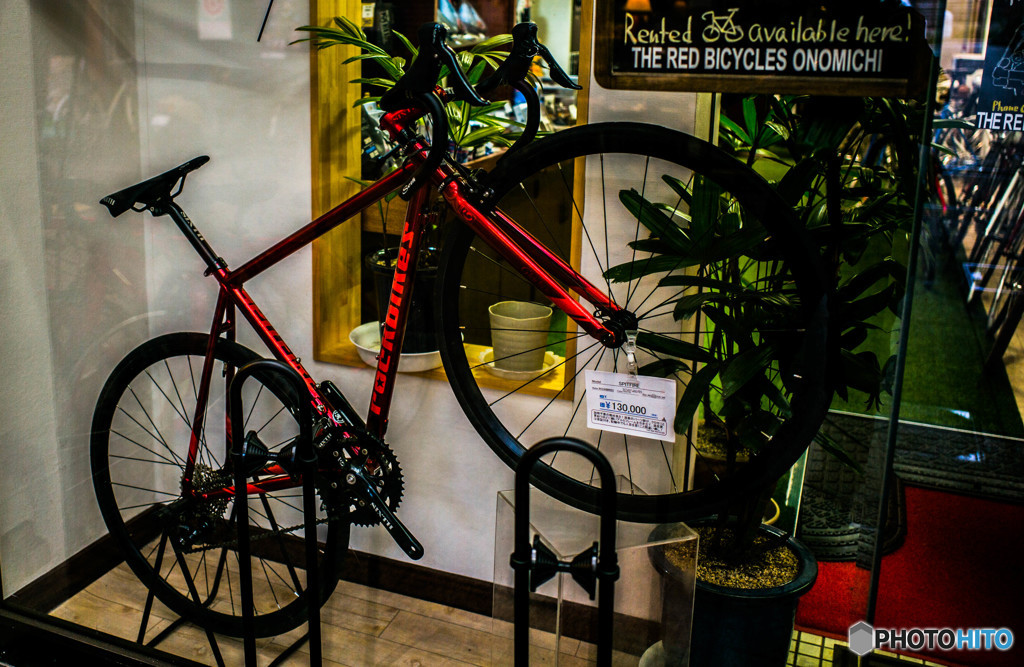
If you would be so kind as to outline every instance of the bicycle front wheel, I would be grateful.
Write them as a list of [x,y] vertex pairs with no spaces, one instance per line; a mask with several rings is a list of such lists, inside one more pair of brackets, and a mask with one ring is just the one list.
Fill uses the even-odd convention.
[[[94,415],[91,445],[93,480],[100,509],[111,535],[124,554],[126,563],[152,594],[174,612],[214,632],[241,637],[243,612],[239,568],[251,568],[256,636],[269,636],[284,633],[304,622],[312,594],[307,588],[303,542],[294,534],[303,524],[301,489],[295,486],[249,496],[250,563],[239,561],[234,498],[185,499],[182,490],[191,432],[209,336],[196,333],[175,333],[153,339],[133,350],[113,371],[101,393]],[[235,484],[226,439],[228,385],[235,371],[260,358],[252,350],[221,338],[215,346],[215,364],[191,483],[199,492],[215,492]],[[295,419],[297,400],[277,378],[257,373],[242,386],[243,433],[255,432],[273,455],[295,442],[299,428]],[[348,541],[349,523],[332,519],[327,526],[327,543],[319,567],[320,591],[316,601],[321,605],[335,588]],[[249,482],[258,481],[261,471],[252,471]]]
[[[499,164],[486,180],[499,209],[577,270],[638,323],[636,363],[641,374],[674,378],[680,411],[664,440],[588,428],[584,371],[627,372],[625,353],[594,340],[465,226],[453,230],[446,241],[439,284],[439,339],[447,376],[467,415],[488,445],[513,468],[527,448],[548,437],[577,437],[600,448],[623,480],[618,506],[621,519],[646,522],[679,520],[724,508],[730,499],[775,481],[794,463],[816,432],[829,402],[824,380],[827,356],[821,264],[789,207],[765,180],[712,145],[681,133],[643,124],[609,123],[573,128],[536,142]],[[554,457],[535,469],[535,483],[549,494],[591,512],[599,506],[594,468],[575,456]],[[515,326],[492,318],[495,304],[512,301],[524,312],[551,313],[544,339],[527,347],[534,360],[519,366],[497,339]],[[716,455],[712,438],[698,437],[719,427],[731,428],[740,461]]]

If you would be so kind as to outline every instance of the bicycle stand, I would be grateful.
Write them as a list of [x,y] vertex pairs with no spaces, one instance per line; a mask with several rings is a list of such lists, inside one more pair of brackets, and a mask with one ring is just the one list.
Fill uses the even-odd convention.
[[[232,419],[231,454],[234,463],[236,496],[232,518],[238,521],[238,556],[240,562],[247,562],[251,555],[248,520],[248,503],[244,500],[245,478],[247,450],[241,428],[242,420]],[[312,474],[303,474],[303,502],[308,593],[319,590],[319,569],[315,517],[315,491]],[[298,397],[304,393],[305,387],[297,373],[286,365],[276,360],[260,360],[247,365],[237,373],[229,389],[230,415],[241,414],[241,389],[246,379],[259,372],[281,374]],[[307,608],[308,632],[282,651],[268,666],[275,667],[289,658],[306,642],[310,642],[310,666],[315,667],[322,665],[322,648],[320,632],[320,602],[315,600]],[[246,667],[257,665],[254,626],[254,612],[251,573],[250,568],[240,567],[241,599],[243,614],[243,642]],[[309,403],[298,400],[300,433],[296,447],[299,472],[315,471],[316,458],[313,452],[311,428],[311,409]],[[189,620],[180,616],[146,643],[145,638],[155,597],[152,589],[147,596],[136,642],[154,649]],[[157,548],[158,569],[170,542],[175,559],[182,563],[185,556],[165,533]],[[202,628],[210,644],[211,653],[219,667],[227,667],[215,635],[208,628]],[[190,593],[195,600],[200,600],[199,591],[188,581]],[[226,556],[222,556],[218,571],[225,567]]]
[[[522,457],[515,471],[515,547],[510,559],[514,574],[514,664],[518,667],[526,667],[529,663],[529,615],[530,593],[560,572],[568,573],[592,599],[598,594],[598,623],[597,666],[608,667],[612,664],[614,593],[614,583],[619,577],[616,549],[616,485],[612,468],[606,457],[593,447],[575,438],[547,438],[528,450]],[[529,537],[530,525],[529,482],[532,469],[542,456],[557,451],[574,452],[591,460],[598,470],[601,480],[600,540],[573,558],[562,562],[536,535],[531,545]]]
[[[145,635],[148,625],[153,603],[155,599],[155,594],[151,589],[147,596],[136,642],[154,649],[162,642],[188,621],[183,617],[179,617],[156,635],[149,642],[145,642]],[[225,663],[215,636],[210,630],[202,628],[209,642],[212,654],[218,667],[226,667]],[[167,542],[167,535],[164,533],[158,546],[157,557],[157,568],[162,561]],[[194,593],[197,600],[199,594]],[[176,550],[173,544],[172,549]]]
[[[322,663],[322,651],[320,624],[318,545],[316,535],[316,498],[313,479],[316,468],[316,457],[313,450],[311,426],[312,419],[310,402],[301,399],[307,390],[298,373],[282,362],[275,360],[259,360],[247,365],[232,379],[230,390],[229,416],[242,415],[241,391],[245,380],[258,372],[270,374],[278,373],[291,385],[299,407],[298,421],[300,430],[296,448],[298,467],[303,479],[304,540],[306,560],[306,588],[308,633],[283,652],[272,664],[278,664],[292,654],[305,641],[309,641],[309,663],[311,667],[319,667]],[[251,569],[243,565],[250,561],[247,489],[246,458],[248,451],[242,429],[243,420],[231,418],[232,457],[234,464],[236,498],[234,502],[238,529],[238,551],[241,589],[243,622],[243,639],[246,667],[257,666],[254,626],[254,614]]]

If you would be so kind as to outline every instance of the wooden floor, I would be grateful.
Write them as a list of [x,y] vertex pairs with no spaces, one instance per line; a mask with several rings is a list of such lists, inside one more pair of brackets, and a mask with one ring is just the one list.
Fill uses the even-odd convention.
[[[490,617],[342,581],[322,610],[323,656],[325,665],[370,666],[442,667],[512,665],[510,626],[493,623]],[[55,617],[133,641],[137,637],[147,590],[124,565],[120,565],[51,612]],[[832,665],[833,651],[846,643],[795,631],[787,666],[814,667]],[[158,649],[202,663],[216,665],[204,631],[186,623],[161,643]],[[563,637],[558,664],[571,667],[595,664],[596,648],[590,644]],[[259,665],[267,665],[304,633],[304,626],[285,635],[258,641]],[[551,633],[534,632],[531,636],[531,666],[555,665],[555,638]],[[227,666],[241,665],[244,661],[241,641],[217,635],[217,641]],[[170,625],[176,616],[157,601],[146,637],[147,641]],[[308,666],[308,648],[306,644],[282,664]],[[615,653],[613,665],[638,665],[636,657]],[[907,662],[941,667],[936,663],[903,657]]]
[[[323,657],[325,665],[368,666],[486,666],[511,664],[511,641],[492,635],[492,619],[488,617],[347,582],[341,582],[322,610]],[[133,641],[138,633],[147,590],[125,565],[120,565],[51,612],[55,617]],[[156,648],[202,663],[216,665],[205,633],[197,627],[184,624]],[[563,638],[558,665],[594,665],[595,646]],[[285,635],[258,641],[259,664],[266,665],[304,633],[304,626]],[[555,665],[554,636],[546,632],[532,635],[531,665]],[[216,636],[227,666],[243,664],[243,649],[240,641],[228,637]],[[156,602],[147,635],[147,640],[168,626],[177,616]],[[308,646],[304,645],[285,665],[308,665]],[[635,658],[620,664],[637,664]],[[506,628],[500,628],[499,634],[505,635]]]

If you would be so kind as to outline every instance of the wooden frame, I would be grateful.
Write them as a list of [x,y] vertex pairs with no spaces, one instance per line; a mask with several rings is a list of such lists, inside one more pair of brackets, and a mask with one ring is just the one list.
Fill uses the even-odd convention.
[[[355,47],[338,46],[320,51],[311,48],[311,165],[312,215],[314,219],[354,194],[360,186],[348,179],[360,177],[360,110],[352,105],[360,95],[359,87],[347,82],[359,76],[359,63],[343,65],[344,60],[357,54]],[[361,259],[360,224],[350,221],[314,242],[312,247],[313,329],[313,352],[315,360],[341,363],[361,363],[348,339],[348,332],[360,323],[361,299]],[[361,3],[357,0],[310,0],[310,24],[322,25],[335,16],[359,17]]]

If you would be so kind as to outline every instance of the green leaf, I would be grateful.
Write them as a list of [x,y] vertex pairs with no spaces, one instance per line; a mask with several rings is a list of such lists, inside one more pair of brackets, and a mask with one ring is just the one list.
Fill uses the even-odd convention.
[[663,255],[627,262],[610,268],[604,272],[603,277],[613,282],[629,282],[646,275],[665,273],[699,264],[699,259],[691,257]]
[[841,349],[850,350],[854,350],[866,341],[869,330],[874,327],[854,325],[840,336],[839,344]]
[[713,325],[715,329],[720,329],[733,344],[742,345],[753,345],[752,329],[741,324],[733,317],[729,315],[719,308],[713,305],[706,305],[703,311],[705,316]]
[[851,457],[839,443],[823,430],[819,430],[814,438],[814,442],[821,446],[823,450],[835,457],[845,465],[853,469],[863,476],[864,470],[860,463]]
[[688,286],[704,288],[725,293],[738,293],[744,289],[732,282],[720,280],[694,275],[676,274],[664,278],[659,282],[659,286]]
[[854,354],[846,350],[840,350],[840,356],[841,366],[839,379],[845,385],[868,394],[873,397],[878,395],[880,382],[882,378],[881,368],[874,352],[866,351]]
[[358,61],[365,60],[380,60],[382,59],[390,61],[390,56],[373,53],[363,53],[352,57],[351,57],[343,61],[343,64],[347,64]]
[[727,301],[728,298],[713,292],[702,292],[704,293],[693,294],[682,297],[677,300],[673,310],[673,316],[675,320],[679,320],[688,319],[706,303],[714,301]]
[[744,386],[755,376],[762,373],[768,366],[777,353],[773,345],[763,345],[743,352],[729,360],[721,375],[723,392],[727,400]]
[[403,45],[414,59],[418,54],[418,50],[405,35],[398,31],[393,31],[393,33]]
[[837,314],[840,322],[847,321],[859,322],[867,319],[887,309],[897,288],[895,284],[890,284],[881,290],[873,294],[849,303],[840,305]]
[[475,85],[481,78],[484,71],[487,66],[487,62],[481,59],[481,60],[470,67],[467,75],[467,79],[470,83]]
[[968,130],[974,130],[978,127],[973,123],[969,121],[961,119],[935,119],[933,122],[933,129],[936,130],[957,129]]
[[901,264],[891,257],[886,257],[880,261],[860,271],[846,281],[837,289],[836,296],[841,301],[851,301],[881,280],[895,277],[905,269]]
[[719,218],[722,190],[718,185],[702,176],[696,176],[692,182],[691,223],[690,237],[697,248],[702,249],[707,248],[711,241],[716,224]]
[[639,375],[658,377],[667,377],[679,372],[690,373],[689,366],[681,361],[676,359],[659,359],[655,361],[641,366],[638,370]]
[[479,54],[502,50],[508,51],[505,47],[512,43],[513,39],[510,33],[496,35],[478,43],[471,48],[470,52],[474,54]]
[[784,125],[776,121],[766,121],[765,126],[769,128],[782,139],[788,139],[790,134],[788,128]]
[[809,158],[801,161],[791,168],[778,183],[777,190],[788,205],[795,207],[810,189],[813,182],[820,172],[820,167],[816,160]]
[[637,338],[637,346],[656,354],[663,354],[680,359],[703,363],[714,362],[715,358],[711,352],[696,344],[667,336],[644,331],[639,331]]
[[634,218],[659,238],[683,251],[690,247],[690,242],[685,232],[660,210],[644,198],[634,189],[620,191],[619,199]]
[[684,203],[688,206],[690,206],[692,201],[692,194],[690,191],[688,186],[679,179],[666,174],[662,176],[662,180],[678,195],[682,203]]
[[724,115],[720,117],[720,125],[724,127],[727,131],[732,133],[742,141],[745,145],[750,146],[752,142],[750,135],[745,132],[742,128],[729,118]]
[[471,147],[481,145],[487,142],[492,137],[501,133],[503,128],[492,126],[487,126],[473,131],[466,135],[459,144],[461,147]]
[[731,294],[726,294],[715,292],[707,292],[685,296],[678,299],[674,308],[673,315],[676,320],[687,319],[703,306],[708,303],[723,303],[727,304],[738,301],[745,303],[759,303],[763,306],[773,305],[784,306],[792,306],[792,301],[784,293],[738,289]]
[[381,97],[379,96],[370,96],[366,97],[360,98],[353,103],[352,107],[359,107],[371,103],[376,103],[380,101]]
[[705,263],[710,263],[738,257],[746,254],[764,242],[767,236],[765,231],[758,222],[725,237],[714,239],[710,246],[705,251]]
[[339,17],[335,17],[335,23],[353,35],[367,42],[367,36],[360,26],[346,16],[341,16]]
[[392,80],[379,77],[373,77],[369,78],[359,78],[351,80],[350,83],[364,84],[382,87],[386,88],[390,88],[394,86],[396,82]]
[[627,245],[637,251],[661,255],[670,255],[676,252],[674,248],[660,239],[652,237],[651,238],[641,239],[629,242]]
[[754,138],[752,143],[757,144],[757,138],[760,133],[760,129],[757,117],[756,101],[754,97],[748,96],[743,99],[742,104],[742,110],[746,132],[748,136]]
[[396,80],[402,77],[404,73],[403,69],[395,63],[391,57],[386,55],[372,54],[362,54],[346,59],[342,64],[347,64],[358,61],[367,60],[376,60],[391,78]]
[[777,407],[781,416],[786,419],[790,418],[793,413],[788,399],[782,389],[766,377],[763,377],[761,382],[762,392],[765,398],[770,402]]
[[692,423],[694,414],[710,388],[711,384],[718,372],[718,364],[710,363],[700,369],[697,373],[693,374],[686,386],[677,408],[674,424],[674,430],[678,433],[685,433]]

